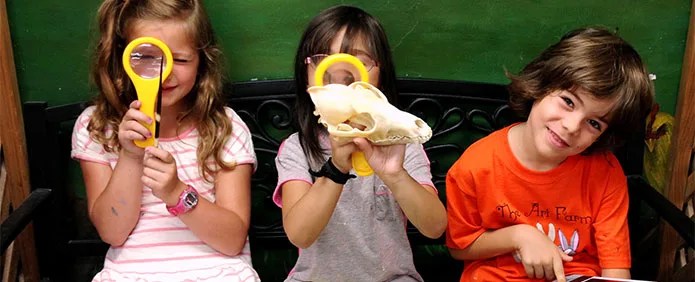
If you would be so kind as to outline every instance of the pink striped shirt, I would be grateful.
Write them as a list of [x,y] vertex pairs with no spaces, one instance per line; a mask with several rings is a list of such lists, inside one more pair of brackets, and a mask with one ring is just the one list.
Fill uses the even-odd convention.
[[[241,255],[230,257],[215,251],[198,238],[180,219],[168,213],[163,202],[153,195],[150,187],[143,187],[140,219],[123,246],[109,248],[107,252],[103,270],[95,276],[93,281],[126,281],[130,280],[147,281],[259,281],[258,276],[252,267],[248,237]],[[215,189],[213,183],[206,182],[199,171],[196,153],[199,134],[194,128],[181,133],[177,138],[159,138],[159,147],[171,153],[176,160],[179,179],[186,184],[195,187],[202,197],[215,203]],[[101,163],[114,168],[118,159],[118,154],[106,152],[102,146],[90,137],[87,127],[95,107],[89,107],[79,117],[74,127],[72,138],[72,159]],[[227,162],[234,161],[238,164],[251,164],[256,166],[256,158],[250,133],[247,126],[231,108],[225,108],[226,112],[232,123],[233,132],[224,147],[223,160]]]

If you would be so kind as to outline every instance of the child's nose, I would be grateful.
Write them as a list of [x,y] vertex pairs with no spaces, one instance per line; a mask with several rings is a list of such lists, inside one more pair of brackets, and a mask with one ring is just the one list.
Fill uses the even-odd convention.
[[566,129],[568,133],[574,133],[578,132],[584,119],[583,115],[578,114],[574,114],[567,117],[562,120],[562,124],[565,129]]

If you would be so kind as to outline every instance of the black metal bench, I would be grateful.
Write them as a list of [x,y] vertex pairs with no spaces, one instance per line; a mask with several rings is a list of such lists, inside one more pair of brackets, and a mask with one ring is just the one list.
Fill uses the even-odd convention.
[[[57,281],[88,281],[94,273],[100,269],[107,246],[101,241],[88,220],[79,169],[77,163],[69,159],[72,125],[87,103],[80,103],[50,107],[44,102],[28,102],[23,105],[30,165],[31,182],[34,187],[53,187],[53,194],[48,211],[39,213],[35,220],[38,253],[42,277]],[[251,130],[259,167],[252,179],[252,215],[249,233],[254,267],[264,281],[279,281],[285,278],[295,262],[297,251],[287,239],[282,228],[281,211],[270,199],[278,178],[273,161],[280,142],[295,130],[290,122],[294,100],[294,83],[290,80],[238,82],[227,86],[228,103],[244,120]],[[507,93],[504,85],[458,81],[400,79],[398,83],[400,107],[422,118],[433,128],[433,138],[424,145],[430,159],[434,185],[439,189],[441,201],[445,202],[444,178],[448,169],[468,145],[483,136],[517,120],[507,105]],[[637,134],[623,147],[615,151],[628,177],[631,203],[629,219],[633,249],[633,278],[654,279],[658,265],[658,244],[655,230],[662,217],[675,227],[692,247],[694,223],[641,179],[643,143],[641,135]],[[416,267],[427,281],[458,281],[463,264],[450,258],[441,238],[433,240],[421,235],[411,226],[408,231],[414,254]]]

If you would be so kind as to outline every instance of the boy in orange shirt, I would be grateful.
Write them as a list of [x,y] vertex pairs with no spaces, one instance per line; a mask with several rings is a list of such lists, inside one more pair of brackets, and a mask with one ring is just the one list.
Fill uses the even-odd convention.
[[565,273],[622,278],[630,278],[630,248],[627,221],[628,199],[626,178],[619,163],[609,149],[631,133],[640,130],[653,101],[653,89],[646,70],[637,52],[621,38],[603,29],[585,28],[570,32],[526,66],[518,76],[510,75],[510,105],[528,120],[494,132],[471,145],[450,169],[446,179],[448,222],[446,241],[452,257],[466,261],[460,281],[527,281],[536,279],[565,281]]

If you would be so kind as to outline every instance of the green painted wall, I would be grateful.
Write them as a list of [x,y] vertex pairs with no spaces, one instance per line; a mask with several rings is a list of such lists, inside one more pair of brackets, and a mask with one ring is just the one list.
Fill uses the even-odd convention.
[[[291,78],[293,55],[302,30],[309,20],[322,9],[340,3],[353,4],[363,8],[379,18],[386,28],[393,49],[399,76],[505,83],[504,68],[515,72],[564,33],[578,26],[597,24],[617,29],[642,55],[652,73],[656,74],[657,100],[665,112],[674,113],[690,10],[691,0],[640,1],[620,0],[559,1],[555,0],[521,1],[468,1],[456,0],[422,1],[409,0],[395,1],[317,1],[269,1],[265,0],[237,1],[206,1],[208,10],[227,57],[229,80],[237,81]],[[88,80],[89,53],[96,34],[95,13],[100,1],[74,0],[34,0],[30,1],[8,0],[7,4],[19,84],[22,101],[45,100],[54,105],[88,99],[92,94]]]

